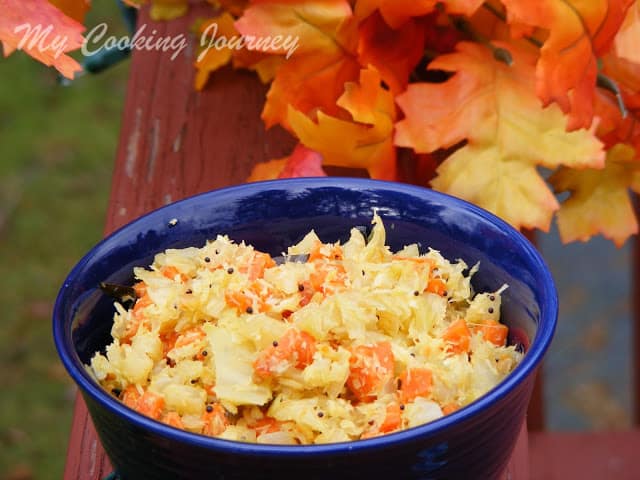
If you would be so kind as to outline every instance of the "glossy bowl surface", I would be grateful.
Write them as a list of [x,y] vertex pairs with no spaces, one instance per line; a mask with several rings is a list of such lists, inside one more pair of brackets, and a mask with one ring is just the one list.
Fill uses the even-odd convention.
[[[552,338],[557,318],[557,297],[554,283],[544,261],[524,236],[493,215],[466,202],[423,188],[388,182],[330,177],[326,178],[280,180],[242,185],[205,193],[168,205],[128,224],[99,243],[74,267],[59,292],[53,315],[54,338],[62,362],[81,391],[105,449],[124,480],[272,478],[284,479],[343,478],[496,479],[507,464],[524,418],[536,370]],[[82,365],[108,343],[113,311],[112,299],[106,298],[97,287],[99,282],[132,283],[132,267],[149,265],[155,254],[169,248],[203,245],[206,240],[223,233],[277,256],[313,228],[323,241],[347,240],[350,227],[369,226],[375,208],[386,224],[388,244],[395,250],[412,243],[435,248],[450,260],[461,258],[470,266],[480,261],[480,270],[472,282],[477,292],[494,290],[506,283],[510,287],[503,293],[502,318],[510,327],[510,342],[523,344],[527,350],[522,363],[499,386],[472,404],[430,424],[372,439],[356,442],[311,446],[278,446],[246,444],[215,439],[176,430],[135,413],[104,392],[85,371]]]

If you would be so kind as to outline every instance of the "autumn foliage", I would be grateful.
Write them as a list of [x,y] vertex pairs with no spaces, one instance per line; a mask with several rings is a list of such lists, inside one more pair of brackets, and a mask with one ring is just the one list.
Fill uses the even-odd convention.
[[[194,89],[206,88],[208,78],[225,65],[252,70],[270,86],[261,116],[266,126],[281,125],[300,141],[290,156],[257,165],[250,179],[323,175],[322,165],[366,169],[372,178],[416,182],[464,198],[503,217],[515,227],[548,230],[555,215],[563,241],[586,240],[596,233],[605,235],[619,245],[639,230],[629,191],[640,191],[640,0],[220,0],[210,1],[212,12],[209,19],[199,19],[193,30],[195,79]],[[0,21],[0,38],[6,55],[16,48],[18,40],[13,30],[18,21],[43,21],[71,37],[69,51],[80,46],[81,21],[87,6],[86,0],[0,1],[4,13]],[[270,48],[266,42],[240,48],[197,49],[201,37],[215,23],[217,36],[245,38],[285,37],[297,39],[296,49]],[[188,0],[152,0],[127,3],[151,3],[151,16],[157,20],[168,20],[187,13]],[[56,58],[28,48],[26,52],[70,77],[79,67],[66,53]],[[419,175],[406,179],[399,158],[412,163]]]

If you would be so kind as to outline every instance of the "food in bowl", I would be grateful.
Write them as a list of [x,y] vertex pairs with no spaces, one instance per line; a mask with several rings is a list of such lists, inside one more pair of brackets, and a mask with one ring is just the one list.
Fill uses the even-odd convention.
[[106,390],[140,413],[177,428],[230,440],[271,444],[310,444],[343,442],[374,437],[431,422],[472,402],[497,385],[523,358],[515,347],[506,345],[508,329],[500,321],[501,288],[494,292],[474,293],[470,281],[478,266],[470,268],[462,261],[451,262],[432,249],[422,255],[416,243],[394,253],[386,246],[384,222],[375,214],[369,239],[355,227],[346,243],[323,243],[313,231],[288,250],[281,263],[252,247],[220,235],[201,248],[170,249],[156,256],[150,268],[135,268],[137,299],[130,309],[117,302],[110,346],[94,355],[87,369]]

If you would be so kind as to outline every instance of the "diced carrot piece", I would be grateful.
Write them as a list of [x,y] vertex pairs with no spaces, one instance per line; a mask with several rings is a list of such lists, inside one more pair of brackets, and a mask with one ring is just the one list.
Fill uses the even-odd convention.
[[163,357],[166,357],[167,353],[173,349],[180,334],[172,330],[172,331],[160,335],[160,339],[162,343],[163,347]]
[[393,431],[397,429],[401,426],[402,420],[402,411],[399,403],[394,401],[388,404],[386,408],[386,413],[385,418],[383,422],[379,427],[379,431],[383,433],[388,433]]
[[377,428],[372,428],[362,433],[360,437],[363,440],[377,437],[382,435],[382,431],[381,433]]
[[447,351],[453,353],[469,352],[471,334],[464,319],[458,319],[449,326],[444,333],[442,338],[447,342]]
[[124,344],[132,343],[131,342],[132,337],[136,335],[141,323],[141,319],[134,316],[131,320],[127,322],[126,328],[124,333],[120,340]]
[[313,336],[306,332],[291,328],[287,330],[278,343],[278,349],[286,353],[288,358],[294,361],[296,368],[302,369],[311,364],[316,350],[316,342]]
[[433,383],[432,372],[426,368],[411,368],[404,371],[400,377],[400,384],[399,388],[400,392],[400,398],[403,403],[408,403],[413,401],[418,397],[425,397],[430,393]]
[[374,399],[388,382],[392,379],[394,370],[394,357],[389,342],[379,342],[372,345],[361,345],[352,349],[350,360],[350,372],[347,382],[347,386],[360,401],[369,401]]
[[325,259],[340,260],[343,258],[343,253],[341,245],[328,244],[324,244],[318,240],[309,253],[308,261],[325,260]]
[[433,266],[435,262],[432,259],[424,257],[407,257],[396,255],[392,255],[392,259],[398,261],[405,261],[414,263],[418,265],[427,265],[431,267]]
[[208,411],[203,412],[202,419],[205,422],[202,433],[206,435],[213,436],[223,433],[226,428],[229,424],[229,421],[226,415],[225,409],[219,404],[218,403],[209,406]]
[[154,419],[159,419],[162,413],[164,406],[164,398],[147,390],[143,395],[138,401],[136,410],[140,413]]
[[123,393],[122,400],[123,403],[130,408],[137,409],[138,403],[142,396],[134,385],[128,385]]
[[153,303],[151,298],[146,292],[142,297],[138,298],[135,303],[132,312],[134,317],[139,318],[142,316],[142,310]]
[[457,403],[453,402],[443,405],[442,407],[442,411],[444,415],[448,415],[458,410],[460,407]]
[[147,291],[147,286],[145,282],[141,281],[140,281],[136,283],[135,283],[133,287],[137,297],[139,298],[143,297],[146,293]]
[[270,306],[267,301],[279,298],[280,299],[284,298],[281,292],[276,291],[267,284],[261,282],[255,281],[249,287],[249,289],[257,298],[255,302],[255,306],[258,312],[262,312],[267,310],[271,308],[271,304]]
[[225,300],[228,305],[234,307],[241,313],[246,312],[248,308],[252,306],[253,303],[251,298],[240,291],[225,291]]
[[386,433],[389,433],[401,427],[402,421],[402,410],[400,405],[397,401],[393,401],[386,406],[385,417],[380,425],[374,425],[362,434],[360,438],[365,439],[377,437]]
[[276,347],[270,346],[259,353],[253,364],[254,371],[258,377],[265,378],[270,377],[284,365],[287,360],[283,355],[279,354]]
[[311,286],[314,291],[318,291],[322,289],[323,284],[328,273],[326,269],[322,268],[322,266],[317,263],[314,265],[314,269],[311,273],[309,277],[309,282]]
[[268,303],[269,301],[279,297],[281,298],[281,294],[275,291],[271,288],[263,283],[255,281],[245,289],[240,291],[225,291],[225,300],[228,305],[237,309],[239,313],[250,313],[265,312],[272,308],[272,304]]
[[325,258],[321,251],[322,248],[324,244],[320,241],[316,241],[316,242],[311,249],[309,253],[308,261],[313,261],[321,259]]
[[249,426],[255,430],[260,435],[266,433],[273,433],[279,431],[282,423],[272,417],[265,416]]
[[179,276],[181,282],[188,281],[189,277],[179,271],[176,267],[172,266],[164,266],[161,270],[162,275],[171,280],[175,280],[176,276]]
[[129,343],[132,337],[135,336],[144,318],[144,309],[153,303],[149,295],[146,292],[142,297],[137,299],[132,310],[132,318],[127,324],[123,335],[121,339],[121,343]]
[[442,279],[436,278],[432,278],[434,279],[430,279],[426,288],[426,291],[432,293],[442,296],[446,293],[446,283]]
[[180,334],[175,341],[174,348],[182,347],[190,344],[196,342],[203,340],[206,336],[205,332],[199,327],[193,327]]
[[247,265],[242,265],[239,269],[242,273],[247,273],[249,280],[253,281],[264,276],[264,271],[268,268],[274,267],[276,264],[269,254],[256,251]]
[[316,342],[313,336],[305,332],[291,328],[275,343],[260,352],[253,365],[257,375],[264,378],[271,376],[286,362],[292,363],[297,369],[303,369],[313,362],[313,357],[316,350]]
[[502,346],[506,345],[507,335],[508,337],[508,327],[492,319],[487,319],[480,325],[474,326],[474,331],[478,331],[481,332],[485,340],[489,341],[497,346]]
[[317,262],[313,262],[313,270],[310,275],[309,282],[313,290],[322,292],[324,294],[329,294],[344,287],[347,275],[343,265],[315,261]]
[[305,306],[309,304],[315,293],[315,291],[312,286],[310,282],[302,282],[301,285],[303,289],[300,290],[301,298],[299,304],[301,307]]
[[184,425],[181,417],[177,412],[171,411],[162,416],[161,421],[166,424],[173,427],[180,429],[184,429]]

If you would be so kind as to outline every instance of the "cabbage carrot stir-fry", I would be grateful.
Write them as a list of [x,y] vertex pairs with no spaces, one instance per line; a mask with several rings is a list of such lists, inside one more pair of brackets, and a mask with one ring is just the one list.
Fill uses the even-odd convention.
[[339,442],[370,438],[423,424],[458,410],[493,388],[515,367],[522,355],[506,343],[508,330],[499,320],[501,291],[473,294],[467,267],[463,262],[451,263],[433,249],[422,255],[415,244],[393,253],[385,245],[385,229],[379,217],[374,215],[372,233],[367,240],[358,229],[353,229],[347,243],[322,243],[313,231],[287,251],[287,255],[308,254],[307,261],[277,264],[271,256],[221,235],[201,248],[172,249],[157,255],[150,269],[136,268],[136,303],[128,310],[117,302],[112,331],[113,340],[104,353],[95,354],[88,369],[106,389],[132,409],[168,425],[196,433],[245,442],[299,444]]

